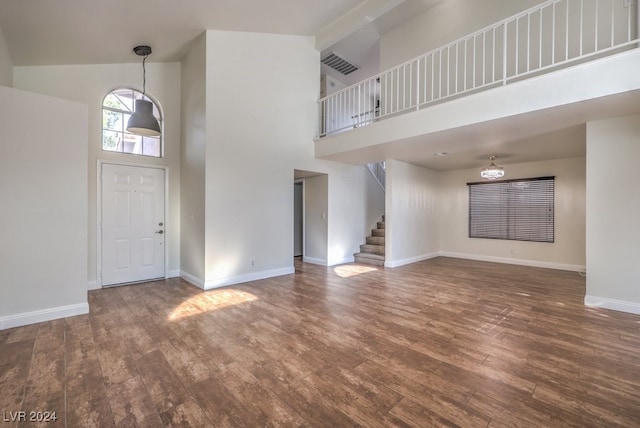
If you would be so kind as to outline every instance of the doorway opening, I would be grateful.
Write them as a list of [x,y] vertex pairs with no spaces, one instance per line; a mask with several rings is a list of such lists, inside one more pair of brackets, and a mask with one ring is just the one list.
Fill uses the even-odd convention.
[[294,260],[326,266],[327,261],[328,235],[327,219],[328,205],[328,174],[302,170],[294,170],[294,218],[293,222],[294,232],[294,239],[293,248]]
[[303,237],[304,227],[304,211],[303,188],[304,184],[302,180],[298,180],[294,182],[294,249],[293,256],[301,258],[303,255],[303,245],[304,241]]

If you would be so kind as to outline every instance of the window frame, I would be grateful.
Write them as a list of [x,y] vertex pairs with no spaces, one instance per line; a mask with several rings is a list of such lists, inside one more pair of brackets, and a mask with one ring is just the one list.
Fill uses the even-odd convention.
[[[107,152],[141,156],[158,159],[164,157],[164,129],[163,114],[161,106],[153,97],[134,88],[126,86],[122,86],[112,89],[103,96],[101,107],[101,151]],[[143,99],[152,103],[155,117],[158,121],[162,131],[159,137],[155,137],[139,136],[126,131],[126,123],[133,112],[133,107],[136,99]],[[105,140],[107,133],[113,133],[117,135],[122,135],[117,144],[115,150],[105,148]],[[115,122],[120,123],[119,129],[109,128],[105,123],[105,112],[113,113],[121,117]],[[158,148],[156,154],[143,153],[147,142],[157,140]],[[114,107],[105,105],[105,101],[112,95],[117,98],[119,102],[124,108]],[[130,98],[131,108],[127,107],[127,102],[122,100],[120,92],[131,91],[132,97]],[[132,150],[125,150],[125,140],[129,140],[129,144],[140,145],[139,152]],[[117,149],[119,145],[122,149]]]
[[[540,177],[467,183],[468,189],[468,238],[507,240],[531,242],[550,243],[555,243],[555,176]],[[535,192],[528,195],[519,192]]]

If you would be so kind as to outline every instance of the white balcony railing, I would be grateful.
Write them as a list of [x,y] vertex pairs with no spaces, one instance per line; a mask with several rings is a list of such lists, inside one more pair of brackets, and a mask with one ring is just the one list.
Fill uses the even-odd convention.
[[638,9],[632,0],[550,0],[448,44],[319,100],[321,117],[319,137],[367,125],[377,121],[467,94],[487,89],[636,47],[638,42]]

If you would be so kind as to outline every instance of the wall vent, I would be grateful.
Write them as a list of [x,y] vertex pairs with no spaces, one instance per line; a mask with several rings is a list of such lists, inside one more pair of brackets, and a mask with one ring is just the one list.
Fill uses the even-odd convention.
[[330,52],[329,54],[324,57],[321,61],[321,63],[325,64],[334,69],[338,71],[344,75],[347,75],[359,69],[359,67],[349,62],[342,58],[334,52]]

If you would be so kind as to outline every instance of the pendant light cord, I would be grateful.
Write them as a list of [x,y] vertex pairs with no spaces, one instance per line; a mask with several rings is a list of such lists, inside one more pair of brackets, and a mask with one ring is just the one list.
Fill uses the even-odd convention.
[[143,60],[143,96],[146,95],[146,68],[145,63],[148,56],[149,55],[144,55]]

